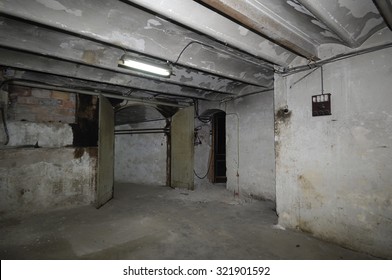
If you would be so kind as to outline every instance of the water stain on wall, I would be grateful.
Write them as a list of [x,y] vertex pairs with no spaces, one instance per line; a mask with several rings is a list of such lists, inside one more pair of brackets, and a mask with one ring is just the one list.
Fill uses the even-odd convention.
[[318,216],[315,217],[310,220],[303,217],[310,211],[313,211],[313,209],[323,207],[324,203],[324,196],[317,191],[317,189],[322,183],[322,179],[319,173],[308,171],[298,176],[298,185],[299,189],[298,198],[298,206],[299,210],[298,221],[298,229],[305,232],[313,233],[314,223],[318,224]]
[[298,182],[300,189],[301,203],[300,208],[311,209],[317,207],[322,207],[324,204],[324,199],[323,195],[318,192],[317,189],[321,184],[322,182],[320,174],[311,172],[311,173],[307,172],[298,176]]
[[281,131],[285,129],[289,126],[291,117],[292,115],[292,111],[291,111],[285,106],[286,107],[282,107],[276,112],[275,117],[275,154],[277,162],[278,164],[279,160],[279,155],[281,147],[281,143],[279,139],[281,134]]

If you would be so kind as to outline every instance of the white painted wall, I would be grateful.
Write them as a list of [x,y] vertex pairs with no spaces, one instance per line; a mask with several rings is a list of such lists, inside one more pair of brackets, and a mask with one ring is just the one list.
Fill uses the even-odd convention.
[[288,118],[276,118],[276,148],[277,152],[276,169],[276,184],[277,208],[280,225],[308,231],[322,238],[336,242],[354,249],[385,257],[392,257],[392,66],[392,48],[347,59],[324,66],[325,93],[332,93],[332,116],[311,117],[311,96],[320,93],[320,71],[315,72],[295,85],[294,84],[308,72],[300,73],[283,78],[276,74],[275,91],[275,112],[287,105],[291,113]]
[[226,119],[226,145],[227,183],[227,188],[242,195],[259,197],[265,199],[275,200],[275,164],[274,141],[274,116],[273,91],[270,91],[246,97],[227,103],[225,110],[227,114]]
[[[70,125],[65,123],[39,123],[23,121],[7,120],[7,126],[9,133],[9,142],[7,146],[15,146],[34,145],[38,143],[38,147],[58,147],[71,146],[73,143],[73,134],[72,129]],[[0,127],[0,143],[5,143],[6,137],[3,126],[2,124]]]
[[[163,134],[135,134],[131,135],[115,135],[115,182],[122,182],[155,185],[166,185],[166,166],[167,144],[167,137]],[[147,123],[116,126],[116,130],[122,129],[151,128],[163,128],[166,124],[165,120]]]

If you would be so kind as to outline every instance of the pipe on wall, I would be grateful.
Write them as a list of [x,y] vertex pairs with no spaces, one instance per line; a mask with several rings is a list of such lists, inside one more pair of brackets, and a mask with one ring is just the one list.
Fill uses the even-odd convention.
[[109,98],[127,100],[135,102],[144,104],[159,105],[181,108],[188,107],[184,105],[162,101],[148,100],[131,97],[113,94],[109,93],[99,92],[87,90],[82,90],[52,85],[33,82],[27,81],[9,80],[9,83],[15,85],[24,86],[43,89],[63,91],[96,96],[102,95]]
[[116,135],[131,134],[149,134],[166,133],[164,134],[169,133],[170,130],[166,128],[147,128],[143,129],[128,129],[116,130],[114,131]]
[[380,45],[371,47],[363,49],[356,50],[351,52],[340,54],[333,57],[304,65],[294,67],[290,68],[284,68],[279,70],[275,70],[275,73],[280,74],[284,76],[286,76],[320,67],[323,65],[341,60],[364,54],[381,50],[392,47],[392,43],[388,43]]

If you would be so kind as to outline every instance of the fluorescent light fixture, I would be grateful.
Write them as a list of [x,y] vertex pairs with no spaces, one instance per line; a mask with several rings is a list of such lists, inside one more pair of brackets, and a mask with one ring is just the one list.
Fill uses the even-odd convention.
[[159,64],[152,62],[146,62],[141,59],[137,58],[135,58],[125,55],[123,55],[117,64],[121,67],[129,68],[135,70],[143,72],[161,76],[168,77],[171,75],[172,71],[168,64],[161,63],[163,64]]

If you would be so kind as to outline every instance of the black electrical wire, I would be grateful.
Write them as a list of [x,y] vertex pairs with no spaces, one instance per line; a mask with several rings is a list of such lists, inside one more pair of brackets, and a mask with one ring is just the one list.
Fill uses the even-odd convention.
[[211,158],[212,156],[210,151],[210,154],[208,164],[208,168],[206,174],[204,176],[200,176],[197,174],[195,170],[193,170],[195,176],[200,179],[205,179],[208,175],[210,171],[211,167]]
[[199,104],[197,99],[193,99],[194,104],[195,108],[195,110],[196,118],[201,122],[205,124],[207,124],[211,122],[211,117],[206,117],[208,118],[204,119],[199,115]]
[[209,164],[206,174],[204,176],[200,176],[195,172],[197,171],[193,170],[195,176],[200,179],[205,179],[208,175],[210,171],[211,162],[209,160]]

